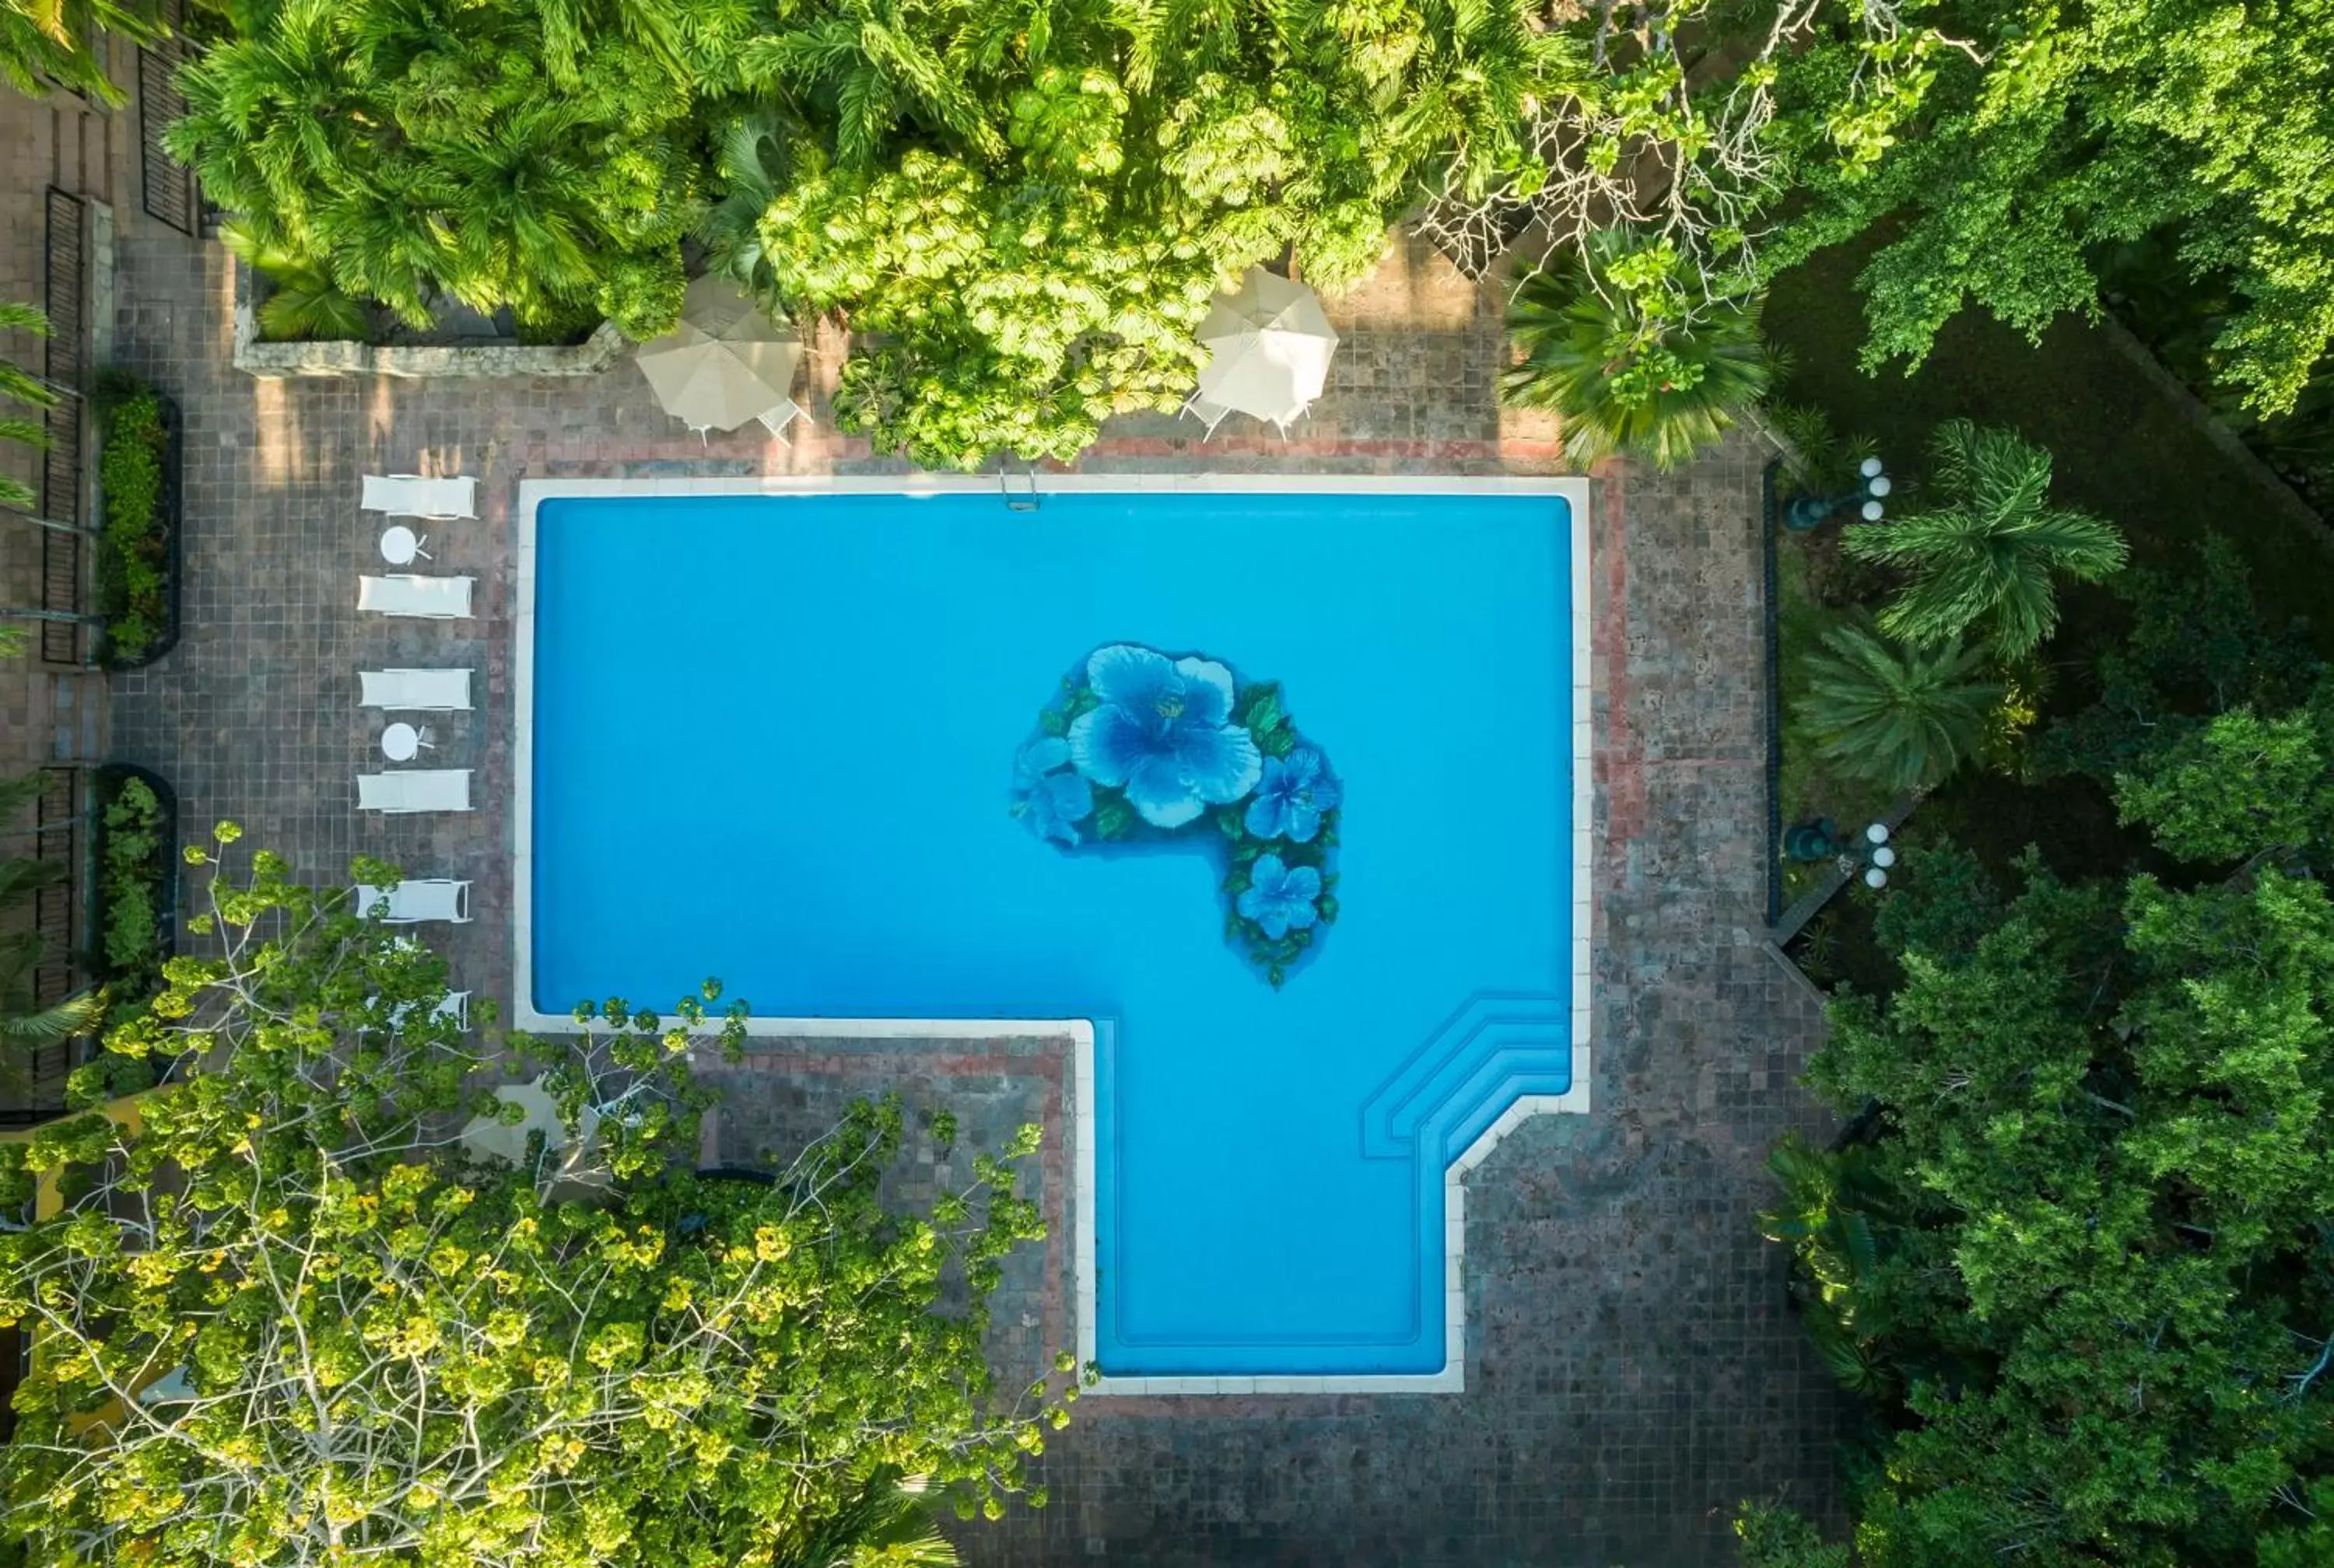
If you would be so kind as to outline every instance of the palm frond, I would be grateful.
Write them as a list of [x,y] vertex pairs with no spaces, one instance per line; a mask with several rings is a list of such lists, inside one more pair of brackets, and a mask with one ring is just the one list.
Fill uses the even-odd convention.
[[38,769],[13,777],[0,780],[0,828],[9,824],[32,807],[50,787],[45,773]]
[[69,879],[68,869],[61,862],[18,857],[0,862],[0,910],[16,907],[42,890],[61,885]]
[[94,1029],[104,1017],[105,1005],[101,991],[77,996],[47,1008],[31,1012],[0,1011],[0,1042],[20,1049],[34,1049],[53,1045]]
[[1726,303],[1712,306],[1700,322],[1673,321],[1648,313],[1636,296],[1596,286],[1585,267],[1537,274],[1519,288],[1508,313],[1509,333],[1524,358],[1502,376],[1502,397],[1513,406],[1550,409],[1560,416],[1567,458],[1581,468],[1624,451],[1646,458],[1662,469],[1673,468],[1723,437],[1740,409],[1757,400],[1773,379],[1773,360],[1760,338],[1757,306]]
[[1793,715],[1795,723],[1814,737],[1817,751],[1844,773],[1898,791],[1934,786],[1972,755],[1982,741],[1988,714],[2003,691],[1986,673],[1982,650],[1957,644],[1924,646],[1886,641],[1854,623],[1835,628],[1806,662],[1807,688]]
[[1843,545],[1852,558],[1900,567],[1910,579],[1881,615],[1881,625],[1893,635],[1918,643],[1943,644],[1982,628],[2005,658],[2023,657],[2047,640],[2057,625],[2056,576],[2097,582],[2122,568],[2128,546],[2114,525],[2077,509],[2052,506],[2049,498],[2052,467],[2049,453],[2009,431],[1955,419],[1941,425],[1932,438],[1932,479],[1942,504],[1888,523],[1852,524],[1844,534]]

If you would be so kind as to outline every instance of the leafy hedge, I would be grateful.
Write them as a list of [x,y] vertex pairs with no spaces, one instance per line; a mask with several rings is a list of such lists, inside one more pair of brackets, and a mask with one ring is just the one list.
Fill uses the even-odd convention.
[[105,620],[105,650],[109,663],[140,663],[169,628],[169,519],[167,503],[166,466],[169,454],[169,429],[164,406],[157,390],[133,376],[109,371],[99,389],[100,468],[103,509],[97,572],[99,608]]
[[97,881],[103,958],[112,1004],[108,1024],[118,1024],[137,1014],[160,987],[167,948],[164,925],[171,815],[154,789],[136,774],[122,774],[102,808]]

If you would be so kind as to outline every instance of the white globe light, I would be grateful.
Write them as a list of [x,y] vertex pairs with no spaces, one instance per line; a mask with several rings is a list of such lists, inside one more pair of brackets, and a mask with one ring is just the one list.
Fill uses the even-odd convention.
[[1865,502],[1861,509],[1861,515],[1866,522],[1877,522],[1885,515],[1885,510],[1881,502],[1876,499]]
[[1890,830],[1885,822],[1875,822],[1866,828],[1865,835],[1868,842],[1876,845],[1886,844],[1890,837]]
[[1894,850],[1884,845],[1874,850],[1871,855],[1872,863],[1876,866],[1883,868],[1891,867],[1895,863],[1896,856]]
[[1888,880],[1887,874],[1884,870],[1875,867],[1866,871],[1863,880],[1868,887],[1876,890],[1886,887]]
[[1871,495],[1877,496],[1885,496],[1890,494],[1893,488],[1893,482],[1884,475],[1869,478],[1866,486]]
[[1876,455],[1864,458],[1859,465],[1859,473],[1867,478],[1880,476],[1884,470],[1884,466],[1882,461]]

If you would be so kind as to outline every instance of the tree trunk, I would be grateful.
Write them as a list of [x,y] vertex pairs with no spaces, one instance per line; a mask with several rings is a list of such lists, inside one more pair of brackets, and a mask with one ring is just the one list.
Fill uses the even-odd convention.
[[92,613],[59,611],[42,609],[20,607],[0,607],[0,620],[30,620],[41,621],[81,624],[95,627],[103,625],[105,617]]
[[101,537],[101,531],[98,528],[45,517],[25,512],[12,510],[7,514],[45,530],[75,534],[94,540]]

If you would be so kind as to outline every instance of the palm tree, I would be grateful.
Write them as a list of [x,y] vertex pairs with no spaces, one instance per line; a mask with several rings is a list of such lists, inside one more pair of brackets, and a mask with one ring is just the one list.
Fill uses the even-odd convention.
[[833,6],[751,41],[739,51],[738,64],[747,82],[764,88],[793,87],[806,90],[834,111],[837,161],[848,168],[863,168],[873,164],[886,133],[911,116],[952,135],[982,159],[1001,156],[1006,145],[947,50],[945,20],[918,0],[834,0]]
[[1986,673],[1984,649],[1960,644],[1911,645],[1886,641],[1857,624],[1837,627],[1826,636],[1823,649],[1805,659],[1807,689],[1793,716],[1797,725],[1814,738],[1817,753],[1844,774],[1896,791],[1933,787],[1973,755],[1982,739],[1990,711],[2003,695],[2003,686]]
[[1882,612],[1879,625],[1895,636],[1928,646],[1954,642],[1973,628],[1985,627],[1997,651],[2011,659],[2029,654],[2049,636],[2058,620],[2053,579],[2061,574],[2089,583],[2101,581],[2124,566],[2128,547],[2117,527],[2083,511],[2050,505],[2051,456],[2009,430],[1953,418],[1934,432],[1932,483],[1943,504],[1885,524],[1856,524],[1846,530],[1843,544],[1849,557],[1903,568],[1910,579]]
[[114,32],[140,43],[151,42],[163,33],[151,0],[121,4],[114,0],[0,0],[0,78],[27,96],[38,98],[52,85],[92,95],[111,106],[124,102],[123,91],[108,79],[101,53],[90,46],[100,30]]
[[1591,259],[1567,271],[1537,273],[1519,288],[1507,316],[1510,341],[1524,357],[1502,377],[1502,394],[1512,406],[1552,409],[1561,418],[1567,458],[1583,468],[1618,452],[1640,456],[1667,471],[1722,438],[1739,410],[1758,400],[1773,379],[1777,361],[1760,338],[1758,304],[1722,301],[1711,304],[1691,321],[1664,290],[1619,287],[1604,276],[1615,262],[1635,254],[1625,239],[1611,239]]
[[[16,400],[43,410],[54,407],[61,398],[81,396],[78,388],[37,375],[11,361],[0,359],[0,398]],[[34,305],[0,300],[0,332],[21,330],[43,338],[50,333],[50,324],[43,310]]]
[[[44,1008],[35,1002],[34,977],[44,955],[44,945],[36,931],[17,930],[0,935],[0,1053],[13,1055],[59,1044],[94,1027],[103,1014],[103,1001],[100,993],[87,991]],[[57,862],[21,858],[0,863],[0,910],[18,907],[45,888],[64,882],[67,870]]]
[[[81,524],[42,516],[34,510],[40,500],[33,486],[12,476],[0,475],[0,506],[42,529],[96,538],[101,531]],[[49,383],[7,361],[0,359],[0,393],[43,410],[54,407],[60,398]],[[42,421],[17,417],[0,418],[0,441],[13,441],[44,452],[51,443],[47,430]],[[46,336],[50,326],[44,313],[34,306],[0,301],[0,330],[19,329]]]
[[278,341],[317,339],[362,340],[371,326],[363,303],[340,289],[326,266],[282,245],[272,245],[259,238],[246,222],[231,221],[220,225],[219,236],[226,248],[240,261],[265,275],[272,286],[256,309],[256,322],[266,338]]
[[847,1568],[857,1563],[880,1563],[900,1568],[954,1568],[960,1560],[954,1545],[934,1527],[926,1496],[924,1477],[902,1477],[896,1470],[878,1469],[866,1478],[858,1496],[835,1515],[799,1523],[787,1537],[776,1542],[766,1560],[771,1568]]
[[207,197],[220,207],[250,216],[252,237],[314,255],[312,207],[371,174],[367,131],[379,114],[363,91],[359,73],[369,56],[348,47],[345,8],[333,0],[288,0],[271,13],[262,32],[224,42],[189,61],[178,72],[187,111],[166,130],[163,142],[172,159],[195,169]]
[[774,272],[760,236],[760,220],[780,194],[790,160],[788,151],[804,133],[803,129],[776,110],[764,109],[730,119],[718,127],[712,138],[716,176],[723,195],[709,205],[698,222],[698,236],[706,247],[709,269],[728,277],[750,297],[774,308],[779,304]]
[[590,172],[582,160],[583,144],[568,137],[574,113],[557,102],[540,102],[501,116],[468,139],[437,148],[435,159],[455,188],[448,221],[457,278],[465,280],[453,291],[476,308],[489,309],[502,300],[539,312],[546,303],[588,296],[599,274],[592,251],[595,235]]

